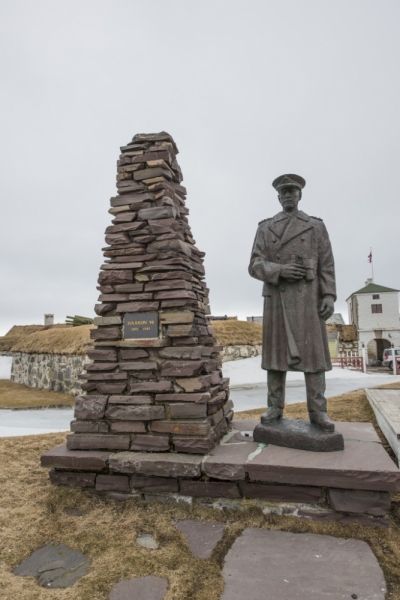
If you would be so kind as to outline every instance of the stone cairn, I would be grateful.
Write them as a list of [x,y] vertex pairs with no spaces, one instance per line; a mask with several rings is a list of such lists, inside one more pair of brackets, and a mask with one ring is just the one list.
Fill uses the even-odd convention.
[[[112,224],[106,230],[105,260],[98,279],[99,301],[95,308],[97,328],[90,331],[95,347],[87,353],[93,362],[87,365],[82,387],[86,394],[76,398],[75,416],[67,442],[68,450],[98,450],[195,453],[202,454],[209,452],[226,432],[233,415],[233,404],[229,397],[229,380],[222,377],[220,351],[206,316],[210,314],[207,288],[204,280],[203,253],[196,248],[188,221],[189,211],[186,207],[186,189],[181,185],[182,175],[176,157],[178,150],[172,136],[164,132],[157,134],[137,134],[127,146],[122,147],[117,166],[117,196],[111,198]],[[126,315],[130,315],[132,323],[146,323],[149,313],[157,316],[158,328],[151,339],[125,339]]]

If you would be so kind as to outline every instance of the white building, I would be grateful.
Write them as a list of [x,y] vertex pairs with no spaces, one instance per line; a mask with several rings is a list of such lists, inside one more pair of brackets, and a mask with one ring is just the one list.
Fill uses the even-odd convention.
[[368,279],[365,286],[352,294],[347,300],[349,315],[349,323],[357,326],[359,342],[364,344],[368,352],[368,358],[382,360],[384,349],[394,346],[400,346],[400,331],[398,290],[375,284],[372,279]]

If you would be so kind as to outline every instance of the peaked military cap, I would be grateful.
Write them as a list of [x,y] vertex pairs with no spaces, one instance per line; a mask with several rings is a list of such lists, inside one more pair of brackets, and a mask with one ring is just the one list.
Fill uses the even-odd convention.
[[278,177],[272,182],[272,186],[279,191],[283,187],[291,186],[299,188],[300,190],[304,188],[307,182],[301,176],[293,174],[286,174]]

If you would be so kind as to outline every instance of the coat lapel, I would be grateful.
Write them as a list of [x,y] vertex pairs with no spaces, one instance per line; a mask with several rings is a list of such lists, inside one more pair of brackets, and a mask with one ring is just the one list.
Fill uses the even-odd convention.
[[307,215],[300,210],[295,217],[291,218],[289,224],[284,230],[283,235],[281,239],[281,246],[287,243],[294,238],[300,235],[313,227],[308,215]]
[[268,223],[268,227],[273,234],[278,238],[281,239],[282,235],[283,235],[288,224],[288,217],[282,212],[274,216],[272,220]]

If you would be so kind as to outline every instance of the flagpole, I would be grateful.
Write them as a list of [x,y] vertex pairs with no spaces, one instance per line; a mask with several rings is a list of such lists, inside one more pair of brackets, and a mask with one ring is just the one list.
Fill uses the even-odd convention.
[[374,280],[374,274],[373,267],[373,263],[372,248],[370,247],[371,264],[372,278],[372,283]]

